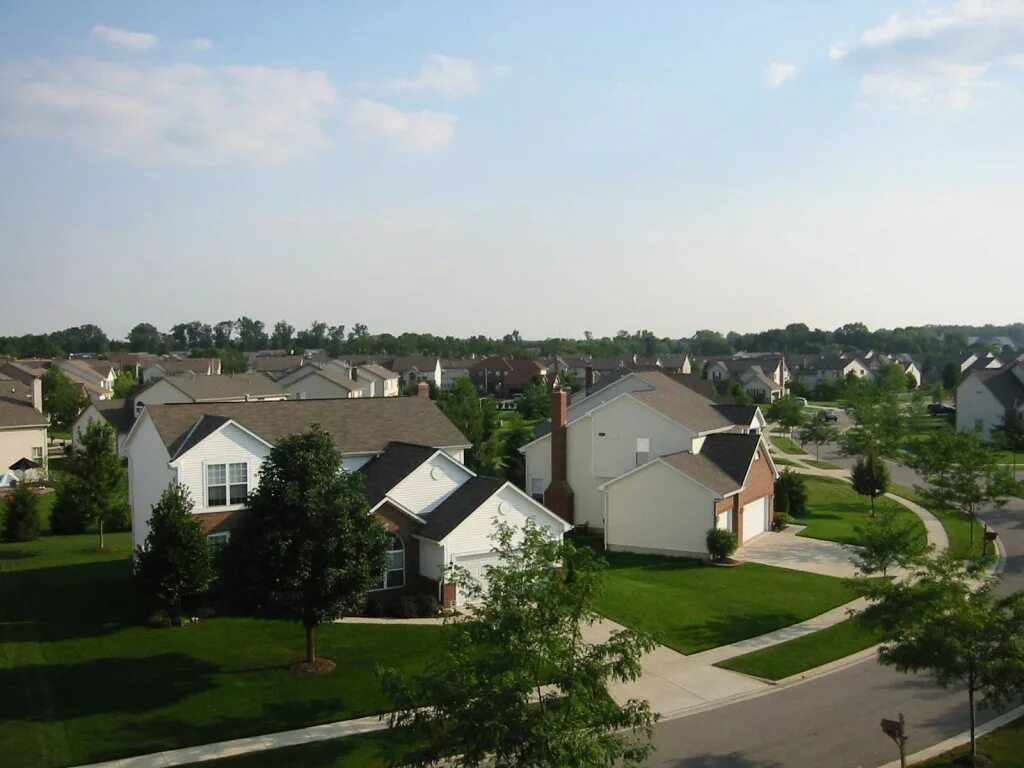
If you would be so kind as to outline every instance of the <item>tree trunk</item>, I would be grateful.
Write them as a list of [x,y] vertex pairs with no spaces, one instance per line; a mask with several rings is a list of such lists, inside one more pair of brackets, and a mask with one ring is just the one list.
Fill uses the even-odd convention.
[[871,510],[871,517],[873,518],[875,515],[875,497],[876,496],[872,495],[868,498],[870,498]]
[[970,538],[969,541],[969,552],[973,554],[974,537],[975,521],[975,517],[972,511],[968,513],[969,521]]
[[973,765],[973,759],[977,756],[976,741],[976,710],[974,698],[975,694],[973,680],[968,688],[969,703],[970,711],[970,753]]
[[104,547],[104,529],[103,520],[101,516],[99,522],[100,544],[100,548],[103,549]]
[[306,661],[312,664],[315,660],[315,641],[314,634],[315,628],[307,624],[305,628],[306,634]]

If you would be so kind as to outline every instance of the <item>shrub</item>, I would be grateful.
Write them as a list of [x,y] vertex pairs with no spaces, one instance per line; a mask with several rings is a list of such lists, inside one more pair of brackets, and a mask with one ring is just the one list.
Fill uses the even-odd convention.
[[806,512],[807,491],[806,482],[803,476],[786,468],[775,482],[776,509],[778,509],[778,497],[784,494],[786,497],[787,507],[786,511],[792,516],[797,517],[803,516]]
[[38,512],[38,501],[36,496],[30,489],[23,485],[19,485],[8,499],[6,506],[6,515],[4,523],[4,537],[7,542],[22,542],[34,540],[39,537]]
[[415,618],[419,617],[419,604],[416,596],[403,596],[397,603],[397,609],[396,614],[398,618]]
[[426,594],[421,594],[417,596],[419,611],[419,616],[426,618],[438,616],[440,612],[440,604],[434,596]]
[[776,481],[774,493],[774,507],[776,514],[782,513],[788,515],[790,508],[790,504],[787,484]]
[[706,545],[711,558],[716,561],[723,561],[729,558],[736,551],[738,544],[736,534],[723,529],[713,528],[708,531],[706,538]]
[[87,518],[82,507],[78,502],[77,479],[64,475],[57,482],[55,497],[50,516],[50,526],[52,533],[60,535],[84,534],[87,526]]
[[154,612],[150,615],[147,623],[149,627],[156,629],[164,629],[172,626],[172,621],[170,616],[166,611],[161,609]]
[[772,524],[772,531],[780,531],[786,528],[790,521],[790,517],[788,513],[777,508],[776,508]]

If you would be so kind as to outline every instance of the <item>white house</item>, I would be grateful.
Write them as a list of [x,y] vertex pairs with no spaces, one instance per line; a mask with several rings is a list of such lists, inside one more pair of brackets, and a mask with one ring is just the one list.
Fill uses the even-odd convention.
[[264,400],[283,400],[289,397],[289,393],[264,373],[255,373],[220,375],[200,375],[186,373],[159,378],[134,396],[133,400],[136,417],[146,405],[177,403],[217,402]]
[[[676,456],[673,471],[691,475],[691,482],[700,484],[705,465],[720,465],[720,471],[735,478],[752,464],[755,451],[766,455],[766,450],[753,448],[766,422],[757,406],[719,405],[671,377],[656,371],[631,372],[570,405],[568,392],[555,390],[552,395],[552,421],[538,427],[536,439],[521,448],[526,458],[527,491],[568,521],[605,530],[608,548],[659,551],[672,548],[638,544],[635,537],[625,536],[623,523],[631,519],[635,498],[626,501],[626,489],[636,490],[638,479],[619,486],[618,481],[654,459]],[[771,510],[771,488],[766,488],[759,473],[757,483],[747,483],[740,476],[738,486],[723,490],[720,484],[709,489],[722,509],[743,497],[745,505],[757,502]],[[769,529],[772,515],[745,514],[740,507],[728,520],[731,527],[747,539]],[[702,502],[693,506],[669,505],[681,515],[697,516],[704,531],[710,528],[711,508]],[[665,498],[653,491],[648,503],[657,507]],[[695,549],[676,549],[675,554],[691,555]],[[769,458],[764,463],[773,475],[774,467]],[[654,474],[643,474],[641,486]]]
[[102,400],[93,398],[85,409],[81,412],[71,426],[72,444],[75,450],[80,449],[82,437],[91,423],[98,421],[106,423],[112,427],[115,432],[118,455],[125,458],[124,443],[134,421],[133,401],[124,399],[112,399]]
[[364,396],[362,386],[351,378],[348,372],[334,366],[319,367],[315,365],[304,365],[299,368],[289,372],[276,381],[293,399],[310,399],[355,398]]
[[1007,412],[1012,410],[1024,414],[1024,363],[1016,363],[997,369],[977,368],[970,372],[956,388],[956,427],[961,432],[978,432],[984,442],[990,442],[993,438],[993,430],[1003,424]]
[[142,371],[142,381],[149,382],[159,378],[181,374],[212,375],[221,375],[221,360],[217,358],[186,358],[180,359],[162,358],[146,365]]
[[868,364],[859,358],[836,355],[822,355],[814,357],[805,358],[798,375],[802,384],[811,390],[819,384],[840,382],[851,376],[872,380],[873,374]]
[[42,412],[42,382],[38,379],[27,385],[15,380],[5,378],[0,384],[0,475],[9,473],[9,467],[26,458],[38,465],[38,469],[26,471],[26,477],[32,479],[45,477],[48,471],[47,440],[48,419]]
[[442,381],[442,369],[440,357],[435,356],[398,356],[381,363],[384,367],[398,374],[402,385],[409,390],[413,390],[418,381],[427,381],[437,387],[441,387]]
[[361,385],[364,397],[368,398],[381,397],[396,397],[400,394],[399,387],[400,378],[398,374],[374,363],[356,366],[356,381]]
[[455,382],[462,378],[470,378],[470,368],[478,361],[472,357],[465,359],[443,359],[441,362],[441,382],[440,386],[442,390],[447,391],[451,389]]

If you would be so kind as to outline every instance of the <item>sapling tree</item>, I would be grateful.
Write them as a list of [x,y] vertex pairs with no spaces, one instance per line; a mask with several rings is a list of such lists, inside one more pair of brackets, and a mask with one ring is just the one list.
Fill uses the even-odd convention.
[[888,467],[882,459],[876,455],[870,454],[858,459],[852,468],[851,477],[853,488],[858,494],[870,497],[871,511],[871,517],[875,516],[875,499],[887,491],[890,481],[890,473]]

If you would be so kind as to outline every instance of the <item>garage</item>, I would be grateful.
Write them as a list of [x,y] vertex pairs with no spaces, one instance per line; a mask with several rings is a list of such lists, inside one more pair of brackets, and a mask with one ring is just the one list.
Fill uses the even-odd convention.
[[742,506],[742,539],[743,543],[769,530],[769,503],[770,497],[766,496]]
[[[454,558],[454,564],[465,569],[471,578],[475,580],[486,591],[487,584],[486,577],[486,567],[491,566],[496,566],[500,564],[500,556],[493,552],[463,555]],[[456,594],[456,606],[467,605],[467,596],[457,589]]]

